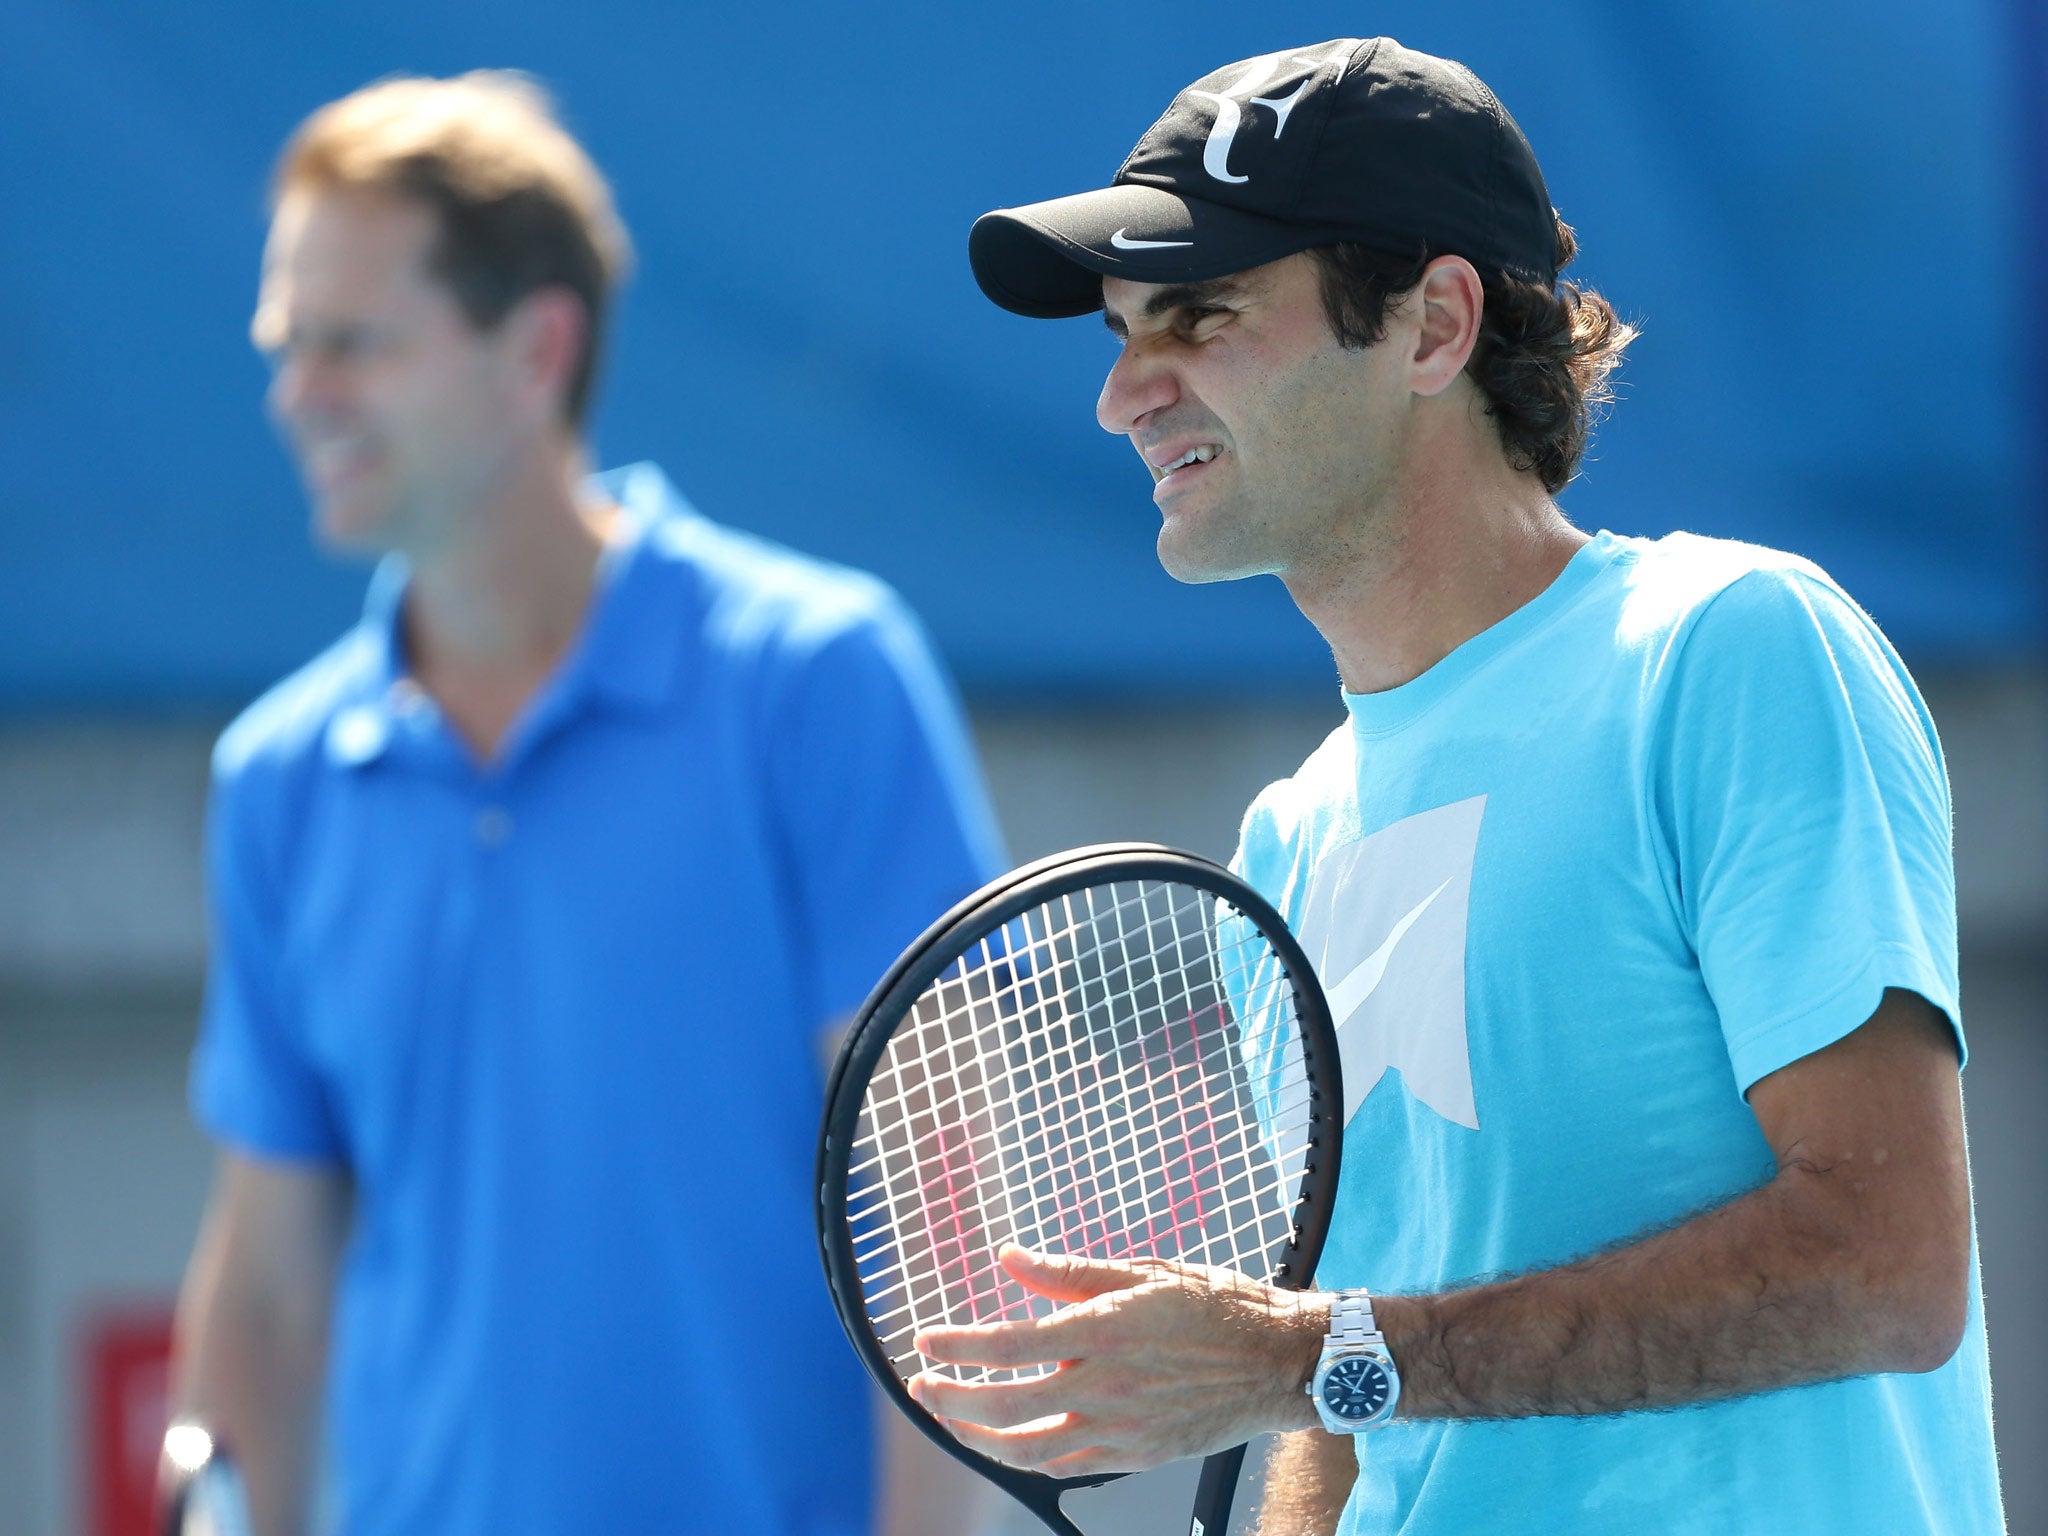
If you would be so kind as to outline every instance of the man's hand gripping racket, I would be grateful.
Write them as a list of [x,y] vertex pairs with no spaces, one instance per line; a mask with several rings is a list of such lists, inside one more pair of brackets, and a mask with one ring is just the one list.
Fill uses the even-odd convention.
[[1151,845],[1119,843],[1052,856],[1003,877],[953,909],[900,958],[859,1013],[833,1070],[819,1155],[820,1244],[839,1317],[871,1375],[928,1437],[1025,1504],[1061,1536],[1082,1536],[1058,1505],[1062,1493],[1183,1456],[1207,1453],[1191,1531],[1221,1536],[1249,1432],[1313,1416],[1289,1362],[1314,1355],[1322,1318],[1290,1293],[1309,1285],[1336,1187],[1342,1102],[1336,1042],[1314,973],[1276,912],[1236,877],[1203,859]]

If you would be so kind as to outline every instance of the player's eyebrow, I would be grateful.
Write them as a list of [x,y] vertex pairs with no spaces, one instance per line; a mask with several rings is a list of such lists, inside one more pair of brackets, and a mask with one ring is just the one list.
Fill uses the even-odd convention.
[[[1182,308],[1201,307],[1239,294],[1245,286],[1240,273],[1194,282],[1166,285],[1155,290],[1145,301],[1141,313],[1144,318],[1152,319]],[[1105,325],[1120,340],[1128,334],[1128,327],[1123,318],[1105,307],[1103,312]]]

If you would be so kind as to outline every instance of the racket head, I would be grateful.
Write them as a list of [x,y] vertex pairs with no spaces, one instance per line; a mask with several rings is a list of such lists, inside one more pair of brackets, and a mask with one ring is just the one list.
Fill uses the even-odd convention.
[[[962,1445],[909,1394],[906,1380],[927,1364],[907,1344],[918,1328],[1053,1311],[992,1266],[1001,1241],[1114,1257],[1179,1257],[1228,1265],[1290,1289],[1309,1285],[1327,1228],[1340,1164],[1342,1094],[1334,1029],[1312,967],[1277,912],[1242,880],[1207,859],[1157,844],[1124,842],[1070,850],[1024,865],[960,902],[902,954],[859,1011],[832,1068],[818,1154],[819,1244],[835,1307],[850,1341],[881,1390],[933,1442],[1017,1498],[1058,1530],[1074,1530],[1057,1505],[1063,1491],[1114,1481],[1118,1472],[1066,1479],[1009,1467]],[[1103,1189],[1105,1160],[1127,1170],[1133,1146],[1107,1140],[1101,1117],[1137,1104],[1130,1139],[1182,1150],[1182,1167],[1140,1145],[1141,1170],[1120,1175],[1113,1219],[1090,1228],[1080,1191]],[[903,1248],[941,1249],[957,1249],[944,1261],[900,1263]],[[966,1380],[1011,1379],[1025,1373],[946,1368]],[[943,1185],[951,1216],[916,1209]],[[1269,1064],[1251,1089],[1251,1057]],[[1246,1050],[1253,1014],[1261,1050]],[[1020,1201],[1039,1214],[1017,1222]]]

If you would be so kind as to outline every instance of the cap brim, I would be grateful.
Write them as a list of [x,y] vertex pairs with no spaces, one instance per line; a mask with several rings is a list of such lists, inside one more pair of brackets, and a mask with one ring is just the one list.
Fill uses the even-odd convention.
[[995,304],[1035,319],[1085,315],[1102,308],[1101,277],[1109,275],[1145,283],[1195,282],[1239,272],[1342,237],[1317,228],[1284,222],[1142,184],[1128,183],[983,215],[970,230],[969,255],[978,285]]

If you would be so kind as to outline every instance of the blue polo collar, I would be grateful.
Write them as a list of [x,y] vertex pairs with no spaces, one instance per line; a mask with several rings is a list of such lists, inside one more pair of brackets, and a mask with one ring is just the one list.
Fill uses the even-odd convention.
[[[585,484],[590,493],[617,504],[624,513],[599,565],[597,591],[576,642],[515,727],[504,761],[516,760],[528,743],[564,719],[590,707],[647,712],[665,707],[683,687],[690,648],[681,642],[693,609],[674,563],[648,557],[645,546],[660,524],[699,516],[655,464],[642,462],[595,475]],[[357,667],[362,692],[330,720],[325,740],[329,758],[341,766],[363,766],[383,756],[397,737],[424,733],[438,722],[438,710],[407,673],[401,629],[402,606],[410,571],[403,557],[394,554],[381,561],[372,575],[352,643],[361,649]]]

